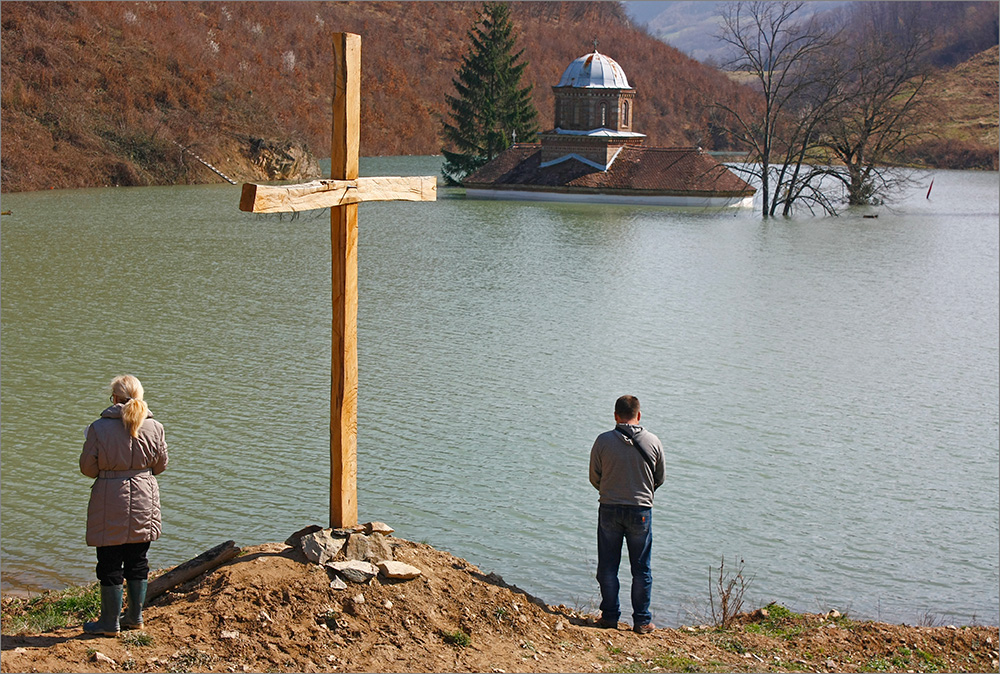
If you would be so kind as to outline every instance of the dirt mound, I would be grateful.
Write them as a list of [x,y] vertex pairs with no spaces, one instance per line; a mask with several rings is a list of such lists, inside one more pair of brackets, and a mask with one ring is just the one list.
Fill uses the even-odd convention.
[[94,671],[341,672],[429,672],[452,671],[511,672],[680,671],[785,671],[801,669],[837,671],[996,671],[997,628],[919,628],[835,620],[822,616],[795,616],[783,627],[748,616],[740,625],[725,631],[703,628],[662,629],[644,637],[627,630],[603,630],[590,625],[592,619],[562,607],[552,607],[459,558],[424,545],[389,536],[395,559],[419,568],[422,574],[414,580],[394,581],[379,577],[366,584],[333,590],[329,573],[286,544],[268,544],[245,548],[238,558],[156,599],[145,611],[145,629],[115,637],[85,637],[78,626],[35,635],[21,634],[3,637],[2,671],[90,672]]

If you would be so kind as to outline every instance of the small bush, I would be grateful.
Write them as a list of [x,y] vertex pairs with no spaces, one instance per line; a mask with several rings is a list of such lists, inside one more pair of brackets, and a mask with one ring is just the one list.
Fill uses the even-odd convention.
[[790,639],[804,631],[806,627],[795,622],[802,616],[793,612],[786,607],[772,602],[763,609],[767,614],[764,620],[746,625],[746,631],[773,637],[778,637]]
[[996,146],[988,146],[974,141],[960,140],[952,138],[936,138],[923,141],[907,152],[907,157],[915,160],[930,167],[960,170],[970,169],[989,170],[996,170],[998,166],[998,155]]
[[324,625],[330,629],[337,629],[337,621],[340,616],[340,612],[333,608],[327,608],[327,609],[317,614],[316,617],[317,622]]
[[716,641],[716,645],[723,650],[742,655],[747,652],[746,648],[738,638],[729,636],[725,636]]
[[444,633],[443,636],[444,640],[449,644],[464,648],[471,645],[471,637],[460,629],[450,633]]
[[743,575],[745,562],[741,559],[735,575],[725,570],[725,561],[723,555],[713,584],[713,568],[709,568],[709,587],[711,612],[714,625],[722,629],[726,629],[735,617],[742,612],[745,592],[753,581],[752,576],[749,580]]
[[122,644],[127,647],[141,647],[153,645],[153,640],[152,636],[145,632],[139,631],[130,631],[120,632],[119,639]]
[[765,607],[765,609],[768,613],[768,620],[775,623],[790,618],[796,618],[799,616],[783,605],[772,602]]
[[167,671],[173,674],[202,671],[208,671],[214,663],[217,658],[206,652],[191,648],[187,648],[179,652],[173,656],[170,663],[167,667]]

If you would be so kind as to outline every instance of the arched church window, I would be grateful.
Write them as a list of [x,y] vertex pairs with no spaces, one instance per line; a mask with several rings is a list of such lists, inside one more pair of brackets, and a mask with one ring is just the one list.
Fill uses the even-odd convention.
[[629,126],[629,105],[628,101],[623,101],[622,108],[622,126]]

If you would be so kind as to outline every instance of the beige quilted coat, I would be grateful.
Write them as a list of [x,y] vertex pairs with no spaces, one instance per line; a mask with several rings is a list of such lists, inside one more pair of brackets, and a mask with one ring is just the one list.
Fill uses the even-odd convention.
[[88,546],[109,546],[157,540],[161,531],[161,521],[158,483],[154,476],[165,471],[168,461],[167,448],[163,426],[150,415],[141,426],[137,438],[131,438],[121,419],[121,404],[115,404],[108,408],[87,428],[86,439],[80,459],[80,471],[88,477],[97,478],[92,486],[88,510],[86,540]]

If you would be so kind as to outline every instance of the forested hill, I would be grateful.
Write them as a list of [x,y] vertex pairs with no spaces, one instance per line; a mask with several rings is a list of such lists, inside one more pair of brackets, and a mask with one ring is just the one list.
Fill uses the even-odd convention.
[[[362,35],[362,156],[440,153],[440,121],[458,64],[468,48],[467,35],[478,17],[479,2],[3,2],[0,10],[2,29],[2,189],[10,191],[83,186],[207,182],[222,180],[177,147],[182,144],[234,178],[284,177],[273,170],[282,160],[280,142],[268,158],[252,153],[262,139],[303,143],[316,157],[329,157],[332,83],[332,32],[349,31]],[[631,26],[619,2],[516,2],[511,4],[542,129],[552,125],[553,86],[571,61],[597,47],[620,63],[637,91],[636,125],[655,145],[712,145],[704,103],[751,95],[728,78]]]

